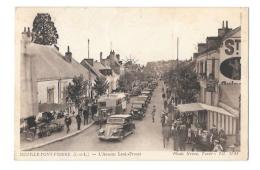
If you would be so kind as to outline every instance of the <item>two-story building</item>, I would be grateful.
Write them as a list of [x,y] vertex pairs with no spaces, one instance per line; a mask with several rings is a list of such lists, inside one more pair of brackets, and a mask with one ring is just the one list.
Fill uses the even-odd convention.
[[200,92],[198,100],[198,103],[186,104],[179,106],[179,109],[183,111],[193,111],[197,112],[197,120],[205,129],[210,129],[215,125],[219,130],[223,129],[227,135],[233,136],[239,133],[240,97],[240,90],[241,92],[240,83],[241,74],[240,57],[241,59],[240,53],[241,49],[240,45],[241,37],[241,27],[239,27],[232,29],[228,27],[228,23],[226,20],[226,26],[223,20],[222,28],[218,29],[218,36],[214,37],[207,37],[205,43],[198,43],[198,51],[195,53],[193,58],[196,62],[196,71],[199,78],[200,88]]

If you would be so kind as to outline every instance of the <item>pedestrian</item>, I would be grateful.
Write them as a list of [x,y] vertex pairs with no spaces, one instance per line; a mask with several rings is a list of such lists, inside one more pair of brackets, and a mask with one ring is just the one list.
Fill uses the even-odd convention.
[[80,130],[81,124],[81,118],[80,114],[77,114],[76,119],[77,125],[77,129]]
[[188,128],[187,139],[187,144],[191,144],[191,136],[192,132],[191,128]]
[[155,120],[156,106],[154,105],[153,104],[153,109],[151,114],[152,116],[152,121],[154,124]]
[[70,129],[71,122],[72,124],[71,117],[68,115],[70,114],[66,114],[65,120],[65,124],[67,128],[67,133],[69,133]]
[[218,140],[214,140],[214,145],[213,152],[222,152],[223,151],[223,147],[222,146]]
[[177,151],[179,146],[178,145],[178,132],[177,125],[174,123],[172,127],[172,131],[173,143],[173,150],[176,151]]
[[170,135],[171,131],[171,126],[165,125],[164,125],[162,129],[163,139],[163,146],[164,148],[167,147],[167,146],[169,142]]
[[88,108],[83,111],[84,125],[88,124],[89,110]]
[[97,106],[94,102],[91,108],[91,116],[92,120],[94,120],[94,116],[97,112]]
[[186,146],[186,127],[183,123],[180,127],[179,134],[179,146],[181,151],[185,151],[186,147],[185,144]]

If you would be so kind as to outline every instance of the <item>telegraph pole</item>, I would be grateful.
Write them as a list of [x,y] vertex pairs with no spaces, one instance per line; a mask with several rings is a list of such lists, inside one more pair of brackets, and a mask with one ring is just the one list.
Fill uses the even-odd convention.
[[88,38],[88,60],[89,58],[89,48],[90,40]]

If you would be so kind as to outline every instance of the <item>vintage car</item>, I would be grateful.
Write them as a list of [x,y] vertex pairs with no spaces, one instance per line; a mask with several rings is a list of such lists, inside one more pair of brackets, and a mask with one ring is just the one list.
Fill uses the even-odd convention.
[[132,106],[130,113],[131,116],[132,114],[133,119],[138,120],[142,120],[145,116],[145,109],[144,102],[142,101],[133,101]]
[[105,127],[100,129],[98,132],[98,138],[101,140],[105,140],[114,139],[121,140],[125,137],[133,133],[134,133],[135,127],[135,125],[132,120],[132,116],[127,114],[119,114],[117,115],[113,115],[108,118]]
[[57,120],[54,120],[48,123],[42,123],[38,124],[38,130],[39,128],[38,137],[44,137],[49,136],[53,133],[55,132],[59,132],[63,130],[64,128],[64,124]]

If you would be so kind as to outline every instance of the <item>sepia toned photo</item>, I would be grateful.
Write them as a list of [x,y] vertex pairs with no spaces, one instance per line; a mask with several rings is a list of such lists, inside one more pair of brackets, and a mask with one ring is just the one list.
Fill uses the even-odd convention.
[[64,8],[17,7],[15,22],[16,81],[15,112],[15,160],[248,160],[248,8],[97,8],[92,7]]

